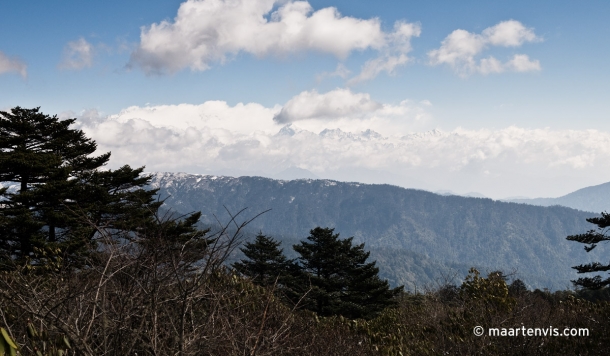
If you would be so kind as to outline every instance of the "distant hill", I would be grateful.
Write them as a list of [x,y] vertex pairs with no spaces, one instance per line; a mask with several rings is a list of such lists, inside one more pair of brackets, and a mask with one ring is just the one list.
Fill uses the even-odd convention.
[[542,206],[549,206],[558,205],[580,210],[598,213],[605,211],[610,212],[610,182],[603,184],[587,187],[557,198],[514,199],[506,199],[504,201]]
[[604,248],[599,248],[588,254],[583,251],[582,245],[564,240],[567,235],[585,232],[593,227],[584,220],[594,214],[563,207],[544,207],[457,196],[444,196],[424,191],[390,186],[307,179],[286,181],[257,177],[227,177],[192,175],[180,173],[154,173],[151,187],[159,188],[166,207],[180,212],[203,211],[202,222],[214,225],[217,216],[221,221],[227,221],[225,207],[234,213],[247,207],[245,218],[268,209],[272,210],[255,220],[250,225],[251,231],[260,231],[285,241],[285,250],[289,253],[290,245],[307,236],[310,229],[317,226],[333,227],[344,237],[354,236],[355,242],[365,242],[372,258],[378,261],[382,274],[394,284],[405,284],[409,287],[433,284],[455,275],[459,282],[469,266],[477,266],[487,272],[498,269],[508,271],[517,270],[519,277],[532,287],[565,288],[571,285],[569,281],[578,277],[570,266],[598,259]]

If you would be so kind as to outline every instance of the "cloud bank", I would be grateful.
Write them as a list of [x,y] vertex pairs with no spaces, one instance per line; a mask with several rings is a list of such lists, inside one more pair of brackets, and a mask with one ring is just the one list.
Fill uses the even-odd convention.
[[407,60],[406,54],[410,49],[410,37],[419,35],[419,26],[400,22],[396,24],[393,32],[387,33],[382,30],[378,19],[360,19],[341,15],[335,7],[329,7],[314,11],[308,1],[250,0],[189,0],[181,4],[174,21],[164,21],[142,28],[138,47],[131,55],[129,66],[139,67],[149,74],[173,73],[186,68],[196,71],[208,70],[213,63],[223,63],[240,53],[246,53],[259,57],[274,55],[283,56],[305,51],[314,51],[331,54],[343,60],[353,51],[371,49],[381,52],[389,47],[400,56],[384,53],[383,63],[373,64],[363,79],[370,77],[375,72],[390,71]]
[[[376,102],[366,94],[338,90],[328,93],[304,92],[282,106],[268,107],[253,103],[230,106],[221,101],[209,101],[199,105],[186,104],[161,106],[130,107],[115,115],[103,117],[94,112],[81,113],[77,122],[86,133],[97,141],[100,151],[112,151],[111,163],[117,166],[128,163],[134,166],[146,165],[148,171],[181,171],[213,174],[226,173],[270,176],[290,167],[306,169],[321,177],[354,181],[385,183],[432,190],[449,189],[459,192],[477,191],[496,198],[514,195],[557,196],[585,186],[605,182],[610,175],[610,133],[593,130],[559,130],[510,127],[499,130],[416,130],[418,116],[426,116],[430,104],[406,102],[394,106]],[[290,107],[310,100],[320,105],[304,116],[291,116]],[[339,107],[340,115],[334,115],[333,106],[324,107],[325,98],[344,95],[345,105],[333,104]],[[357,114],[351,109],[360,105],[369,111],[366,115]],[[285,118],[278,122],[278,114]],[[388,128],[385,132],[374,130]]]
[[0,75],[6,73],[15,73],[20,74],[23,78],[27,78],[27,65],[21,60],[17,58],[8,56],[1,51],[0,52]]
[[482,52],[490,47],[520,47],[525,43],[542,41],[540,37],[536,36],[532,28],[527,28],[518,21],[508,20],[487,28],[480,34],[473,33],[460,29],[454,31],[443,40],[440,48],[428,52],[429,61],[430,65],[447,65],[460,75],[465,76],[475,73],[486,74],[508,71],[523,72],[541,70],[540,61],[531,59],[526,54],[516,54],[509,60],[504,63],[492,56],[480,59],[477,58]]

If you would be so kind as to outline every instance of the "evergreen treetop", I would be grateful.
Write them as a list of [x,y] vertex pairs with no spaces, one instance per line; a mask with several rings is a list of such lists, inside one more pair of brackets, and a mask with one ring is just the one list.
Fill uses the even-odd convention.
[[110,156],[109,152],[96,157],[90,157],[97,149],[96,142],[88,138],[81,130],[69,129],[76,119],[59,120],[58,116],[50,116],[40,112],[40,108],[26,109],[19,107],[14,107],[10,112],[0,111],[0,181],[6,182],[10,181],[20,183],[20,191],[25,191],[33,184],[47,183],[55,175],[67,175],[73,177],[82,172],[96,169],[106,164]]
[[376,262],[366,262],[370,253],[364,250],[364,244],[352,246],[353,237],[345,239],[339,239],[339,234],[334,234],[334,229],[317,227],[311,230],[306,241],[302,241],[292,248],[301,255],[297,260],[304,277],[308,279],[311,289],[306,296],[306,307],[321,315],[342,315],[349,318],[372,318],[388,306],[394,304],[394,297],[401,291],[403,286],[391,289],[387,281],[381,280],[378,276],[379,269],[375,266]]
[[283,255],[283,250],[279,248],[281,243],[259,232],[253,242],[246,242],[243,248],[239,248],[247,258],[233,264],[233,268],[243,275],[249,277],[256,283],[263,286],[270,286],[275,284],[276,280],[287,274],[291,262]]

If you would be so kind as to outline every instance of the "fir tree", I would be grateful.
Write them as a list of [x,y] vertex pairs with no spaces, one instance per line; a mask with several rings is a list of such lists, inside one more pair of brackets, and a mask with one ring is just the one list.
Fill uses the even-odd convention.
[[240,249],[247,258],[233,264],[233,268],[241,274],[250,278],[257,284],[264,286],[271,286],[277,283],[275,281],[283,282],[282,277],[286,276],[293,261],[288,260],[283,254],[283,250],[279,248],[280,242],[259,232],[254,241],[245,243],[244,247]]
[[[94,141],[86,137],[82,131],[68,128],[74,123],[75,119],[61,121],[55,116],[51,117],[40,112],[39,108],[29,109],[15,107],[9,112],[0,111],[0,181],[19,183],[19,193],[8,195],[8,200],[4,205],[4,213],[9,219],[8,228],[12,233],[4,238],[15,237],[11,254],[21,256],[29,256],[35,246],[41,239],[48,242],[58,241],[57,228],[64,228],[66,224],[63,202],[71,200],[72,186],[78,182],[78,174],[95,169],[109,161],[110,153],[94,157],[89,156],[98,148]],[[42,225],[45,232],[38,231]]]
[[302,282],[310,285],[311,289],[305,296],[307,302],[306,307],[323,316],[340,315],[350,318],[373,318],[386,307],[395,303],[394,298],[400,291],[402,287],[391,289],[387,281],[381,280],[378,276],[378,269],[375,262],[366,262],[370,253],[364,251],[364,244],[352,246],[352,237],[343,240],[339,239],[339,234],[334,234],[334,229],[318,227],[310,231],[310,236],[299,244],[294,246],[294,250],[300,254],[298,261],[304,276],[309,280]]
[[[610,237],[607,233],[607,230],[610,226],[610,213],[602,212],[600,217],[591,218],[585,219],[591,223],[597,225],[597,230],[589,230],[586,234],[571,235],[567,237],[567,240],[578,242],[589,245],[584,247],[585,251],[588,252],[596,248],[598,243],[606,241],[610,241]],[[574,285],[584,288],[584,289],[597,290],[610,285],[610,278],[603,278],[599,275],[592,277],[582,277],[572,281]],[[610,264],[604,264],[597,262],[586,264],[582,264],[571,268],[575,269],[579,273],[586,273],[605,272],[610,271]]]
[[114,232],[131,231],[153,221],[161,202],[154,201],[155,190],[143,190],[150,178],[141,176],[143,168],[135,169],[125,166],[117,170],[99,170],[109,160],[110,152],[93,157],[98,145],[80,130],[70,128],[76,119],[63,120],[42,113],[39,108],[29,109],[15,107],[9,112],[0,111],[0,182],[18,182],[18,193],[1,192],[5,199],[0,207],[2,218],[2,237],[0,245],[4,258],[25,259],[42,250],[60,251],[64,255],[77,260],[92,248],[93,239],[99,228]]

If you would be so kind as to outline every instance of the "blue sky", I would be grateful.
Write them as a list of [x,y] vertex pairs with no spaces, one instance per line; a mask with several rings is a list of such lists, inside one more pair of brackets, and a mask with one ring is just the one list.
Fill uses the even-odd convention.
[[[392,184],[433,190],[476,191],[495,198],[511,196],[557,196],[585,186],[610,181],[610,125],[608,44],[610,5],[604,1],[510,1],[277,1],[269,0],[133,1],[58,1],[2,2],[0,9],[5,16],[0,24],[0,108],[41,106],[44,113],[78,117],[80,127],[97,140],[102,150],[112,150],[114,164],[146,165],[149,170],[178,170],[194,173],[275,175],[291,167],[306,169],[320,177]],[[277,135],[288,124],[291,135]]]

